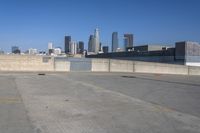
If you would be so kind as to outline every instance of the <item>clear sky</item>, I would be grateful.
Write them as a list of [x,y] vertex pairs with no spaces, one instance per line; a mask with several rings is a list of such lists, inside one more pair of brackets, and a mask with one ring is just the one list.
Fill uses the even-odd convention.
[[73,40],[77,41],[81,40],[84,41],[87,49],[88,39],[90,34],[93,34],[95,28],[98,26],[100,30],[101,41],[105,44],[111,44],[111,35],[113,31],[117,31],[120,36],[120,42],[122,46],[122,37],[124,33],[133,33],[135,37],[134,45],[149,44],[173,44],[177,41],[188,40],[196,41],[200,42],[200,0],[0,0],[0,48],[6,51],[10,51],[12,45],[18,45],[23,50],[25,50],[32,47],[41,50],[47,50],[47,42],[53,42],[55,46],[64,47],[64,35],[71,35]]

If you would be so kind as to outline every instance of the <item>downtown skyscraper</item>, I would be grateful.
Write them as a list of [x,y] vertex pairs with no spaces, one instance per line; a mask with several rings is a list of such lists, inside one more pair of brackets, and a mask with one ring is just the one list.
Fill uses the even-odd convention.
[[99,29],[97,28],[95,29],[94,38],[95,42],[94,51],[96,53],[98,53],[100,49],[99,50],[100,46],[100,42]]
[[77,54],[77,42],[75,41],[71,41],[69,47],[69,54],[70,54],[74,55]]
[[88,52],[92,52],[97,54],[99,52],[100,48],[100,41],[99,30],[97,27],[94,32],[94,35],[90,35],[88,45]]
[[83,54],[84,52],[84,42],[83,41],[80,41],[78,42],[77,51],[78,54]]
[[65,52],[67,55],[70,51],[70,48],[71,36],[65,36],[65,41],[64,39],[65,44],[64,49],[65,47]]
[[124,47],[126,52],[127,50],[128,49],[132,49],[133,47],[133,34],[124,34]]
[[95,35],[90,35],[88,45],[88,52],[94,52],[95,41],[94,36]]
[[118,44],[118,32],[113,32],[112,35],[112,52],[116,52],[118,47],[119,47]]

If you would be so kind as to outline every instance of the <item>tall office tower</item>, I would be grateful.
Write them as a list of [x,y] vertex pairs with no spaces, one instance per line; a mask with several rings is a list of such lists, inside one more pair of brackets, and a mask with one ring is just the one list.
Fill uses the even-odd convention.
[[133,34],[124,34],[124,44],[125,50],[130,49],[134,48],[133,47]]
[[53,44],[54,43],[50,42],[48,44],[48,50],[51,49],[53,49]]
[[88,52],[95,52],[94,50],[95,46],[94,48],[95,44],[95,40],[94,35],[90,35],[88,45]]
[[99,52],[100,38],[99,33],[99,29],[97,28],[96,27],[94,35],[95,41],[95,43],[94,52],[97,53]]
[[117,52],[117,48],[119,47],[118,44],[118,32],[113,32],[112,35],[112,52]]
[[64,49],[65,47],[65,52],[67,55],[70,51],[70,48],[71,36],[65,36],[65,44]]
[[77,43],[74,41],[72,41],[70,42],[69,53],[73,55],[77,54]]
[[53,52],[53,44],[54,43],[50,42],[48,44],[48,53],[50,56]]
[[84,42],[80,41],[78,42],[77,51],[78,54],[83,54],[84,50]]

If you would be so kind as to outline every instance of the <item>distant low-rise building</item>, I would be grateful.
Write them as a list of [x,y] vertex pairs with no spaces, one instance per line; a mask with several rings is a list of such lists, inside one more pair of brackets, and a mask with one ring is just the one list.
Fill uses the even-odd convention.
[[38,53],[37,49],[31,48],[28,50],[28,54],[32,55],[36,55]]
[[117,48],[116,52],[122,52],[125,51],[121,48]]
[[134,46],[134,51],[139,52],[143,52],[154,51],[165,50],[169,47],[168,46],[158,45],[142,45],[138,46]]
[[41,55],[46,55],[46,52],[44,51],[39,51],[38,54]]
[[191,66],[200,66],[200,44],[197,42],[188,41],[184,41],[182,42],[176,42],[175,51],[175,58],[176,60],[180,60],[184,61],[186,65]]
[[55,48],[54,49],[54,54],[57,55],[61,55],[62,51],[61,48],[57,48],[59,47]]
[[18,46],[12,46],[11,50],[13,54],[20,54],[21,52]]
[[4,52],[1,48],[0,51],[0,55],[4,54]]

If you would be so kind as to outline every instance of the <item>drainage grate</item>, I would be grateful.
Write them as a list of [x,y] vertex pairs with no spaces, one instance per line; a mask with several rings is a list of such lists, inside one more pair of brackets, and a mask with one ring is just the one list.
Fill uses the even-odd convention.
[[137,78],[134,76],[122,76],[120,77],[127,78]]
[[47,74],[44,73],[38,73],[38,75],[43,76]]

